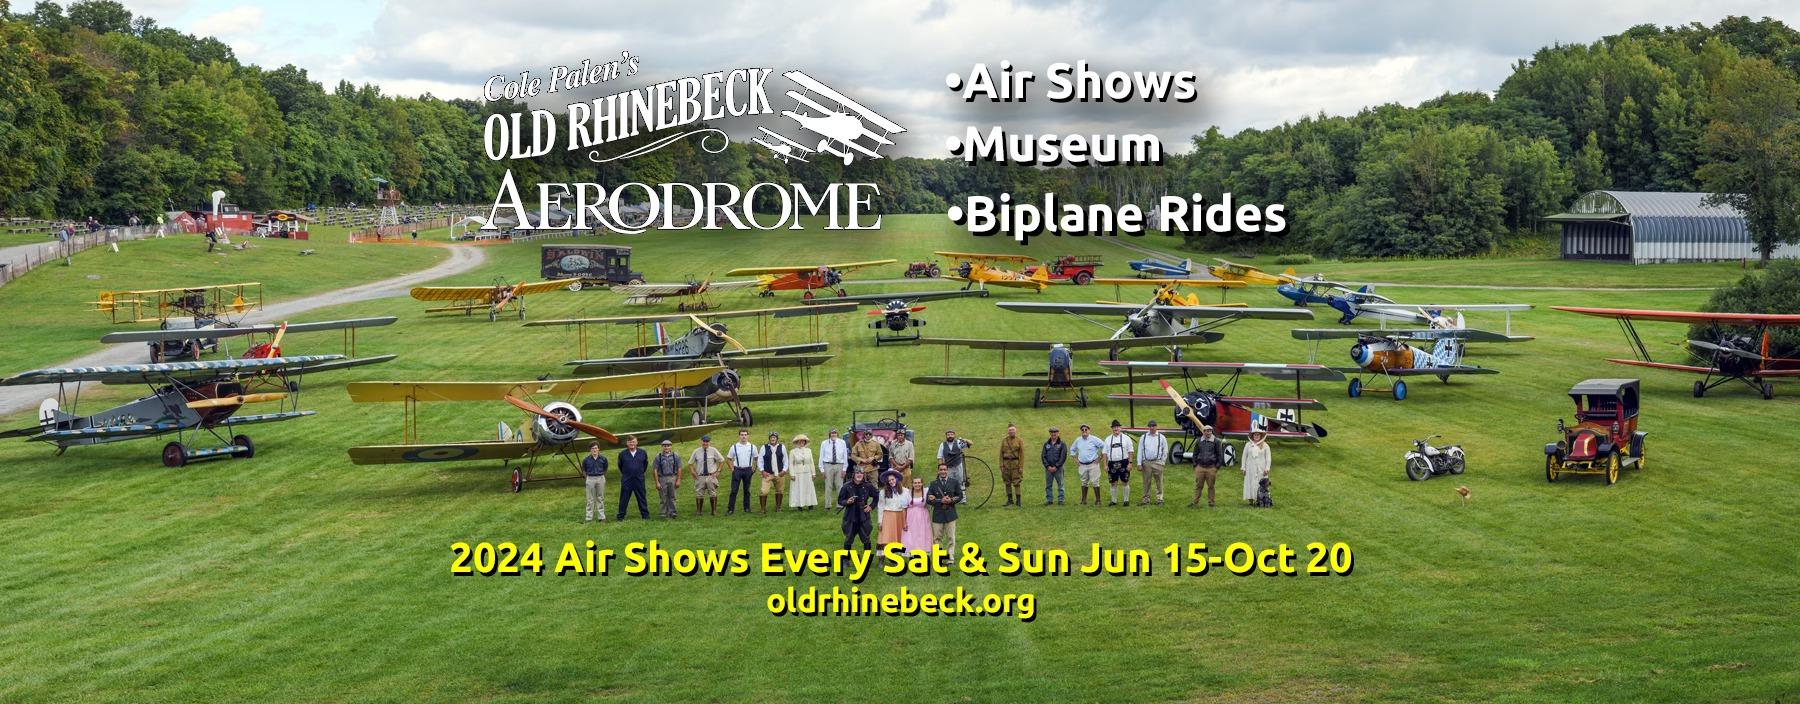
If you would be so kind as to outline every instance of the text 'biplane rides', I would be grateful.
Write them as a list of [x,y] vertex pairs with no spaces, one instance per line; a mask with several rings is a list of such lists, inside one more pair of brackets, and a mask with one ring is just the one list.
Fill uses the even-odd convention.
[[[1364,391],[1390,391],[1395,400],[1404,400],[1409,392],[1404,376],[1434,376],[1447,384],[1451,376],[1479,374],[1498,374],[1497,370],[1469,364],[1464,361],[1466,342],[1510,343],[1531,340],[1526,336],[1515,336],[1467,328],[1459,314],[1453,323],[1439,317],[1440,323],[1430,328],[1380,331],[1348,329],[1296,329],[1290,332],[1296,339],[1313,341],[1316,359],[1318,342],[1330,339],[1354,339],[1349,352],[1350,359],[1355,366],[1337,368],[1342,371],[1390,381],[1389,387],[1372,387],[1360,376],[1351,379],[1347,390],[1350,397],[1360,397]],[[1411,342],[1431,342],[1429,349],[1414,346]]]
[[495,320],[502,311],[510,305],[515,307],[520,320],[525,318],[525,297],[559,290],[577,290],[581,285],[579,278],[547,281],[508,283],[502,281],[489,286],[439,287],[416,287],[410,290],[409,295],[416,300],[431,302],[451,302],[447,306],[428,308],[425,312],[463,312],[468,315],[479,310],[485,310],[490,321]]
[[[321,371],[344,359],[341,355],[300,356],[31,370],[0,380],[0,386],[57,384],[58,394],[39,405],[38,424],[0,433],[0,437],[23,437],[56,445],[60,451],[69,447],[172,434],[179,436],[164,446],[161,456],[165,466],[178,467],[198,460],[225,457],[250,458],[256,450],[247,435],[224,436],[230,429],[244,425],[288,420],[312,415],[314,411],[297,409],[299,376],[310,371]],[[87,416],[64,410],[63,405],[76,406],[83,381],[112,385],[145,384],[152,392],[146,396]],[[214,447],[195,448],[188,443],[189,434],[206,433],[222,444]],[[244,405],[277,402],[275,411],[251,415],[236,415]]]
[[[403,444],[350,447],[349,455],[355,464],[425,463],[499,460],[507,464],[514,460],[526,460],[526,467],[513,469],[511,487],[516,492],[527,482],[578,478],[581,474],[535,479],[532,474],[540,457],[561,457],[567,460],[570,450],[584,450],[586,443],[577,443],[584,434],[605,448],[620,447],[628,436],[650,445],[665,439],[686,441],[725,425],[717,423],[616,432],[586,422],[573,400],[585,395],[680,387],[697,383],[723,370],[720,366],[621,375],[569,379],[481,382],[353,382],[346,387],[353,402],[404,402]],[[440,443],[417,443],[417,405],[423,402],[503,401],[525,413],[527,422],[516,432],[501,421],[499,436],[492,440]],[[539,404],[537,396],[557,399]]]
[[896,263],[895,258],[867,261],[831,264],[755,267],[743,267],[727,271],[725,276],[756,276],[759,295],[771,296],[777,291],[803,291],[803,298],[814,298],[816,290],[825,290],[840,297],[848,294],[841,286],[845,273],[860,269]]
[[[1648,310],[1553,306],[1556,310],[1616,320],[1626,335],[1635,359],[1612,358],[1611,363],[1705,375],[1692,386],[1693,396],[1700,397],[1713,388],[1734,381],[1740,381],[1755,390],[1765,399],[1773,398],[1775,386],[1767,380],[1800,376],[1800,359],[1775,356],[1771,328],[1800,326],[1800,314],[1774,314]],[[1685,335],[1679,344],[1696,364],[1655,362],[1633,322],[1664,322],[1707,327],[1698,339]]]
[[[175,326],[154,330],[109,333],[101,337],[101,342],[111,344],[142,342],[148,344],[150,363],[202,358],[206,353],[220,351],[221,341],[241,337],[248,338],[241,353],[232,356],[228,343],[223,353],[226,357],[261,358],[282,356],[282,343],[286,335],[331,331],[342,332],[345,356],[354,356],[356,330],[390,325],[398,320],[393,316],[377,317],[313,322],[230,326],[220,325],[207,325],[203,327]],[[359,366],[389,361],[396,356],[391,354],[357,359],[346,359],[312,371]]]

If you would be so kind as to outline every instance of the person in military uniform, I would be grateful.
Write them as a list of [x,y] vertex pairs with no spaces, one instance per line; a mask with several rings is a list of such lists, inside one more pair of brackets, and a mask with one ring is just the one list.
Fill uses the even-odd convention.
[[873,512],[877,498],[875,488],[864,480],[864,471],[852,470],[851,480],[842,486],[837,497],[837,505],[843,509],[842,529],[845,536],[844,549],[851,549],[853,538],[860,538],[864,549],[872,549],[870,540],[871,526],[874,519]]
[[850,456],[854,466],[866,475],[865,480],[885,469],[886,448],[873,432],[868,430],[862,430],[860,439],[852,447]]
[[955,558],[956,538],[957,504],[964,500],[963,488],[960,482],[951,477],[947,466],[940,463],[937,470],[937,479],[931,483],[927,489],[927,503],[931,508],[932,534],[935,543],[942,546],[951,559]]
[[1024,444],[1018,433],[1016,425],[1008,424],[1006,431],[1006,435],[1000,443],[999,452],[1001,474],[1006,491],[1007,499],[1005,506],[1022,506],[1022,477]]

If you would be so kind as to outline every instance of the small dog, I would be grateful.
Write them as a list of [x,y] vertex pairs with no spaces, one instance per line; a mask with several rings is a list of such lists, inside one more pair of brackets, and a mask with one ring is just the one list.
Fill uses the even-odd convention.
[[1273,504],[1270,494],[1270,482],[1269,478],[1265,476],[1259,480],[1257,495],[1255,507],[1272,508]]

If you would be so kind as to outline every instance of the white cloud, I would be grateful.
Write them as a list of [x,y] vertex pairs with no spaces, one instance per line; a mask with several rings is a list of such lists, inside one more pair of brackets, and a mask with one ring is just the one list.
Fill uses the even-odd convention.
[[[188,29],[189,32],[201,36],[211,36],[226,40],[251,37],[263,31],[265,23],[265,11],[260,7],[249,5],[241,5],[194,20]],[[245,53],[255,54],[253,49]]]

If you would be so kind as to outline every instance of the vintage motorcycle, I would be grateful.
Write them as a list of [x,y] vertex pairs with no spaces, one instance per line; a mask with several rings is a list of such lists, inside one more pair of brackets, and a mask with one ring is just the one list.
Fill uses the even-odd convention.
[[1414,441],[1414,449],[1405,455],[1404,467],[1408,478],[1414,481],[1422,481],[1434,475],[1451,474],[1462,474],[1465,470],[1465,457],[1460,445],[1434,446],[1429,442],[1442,436],[1434,435]]

